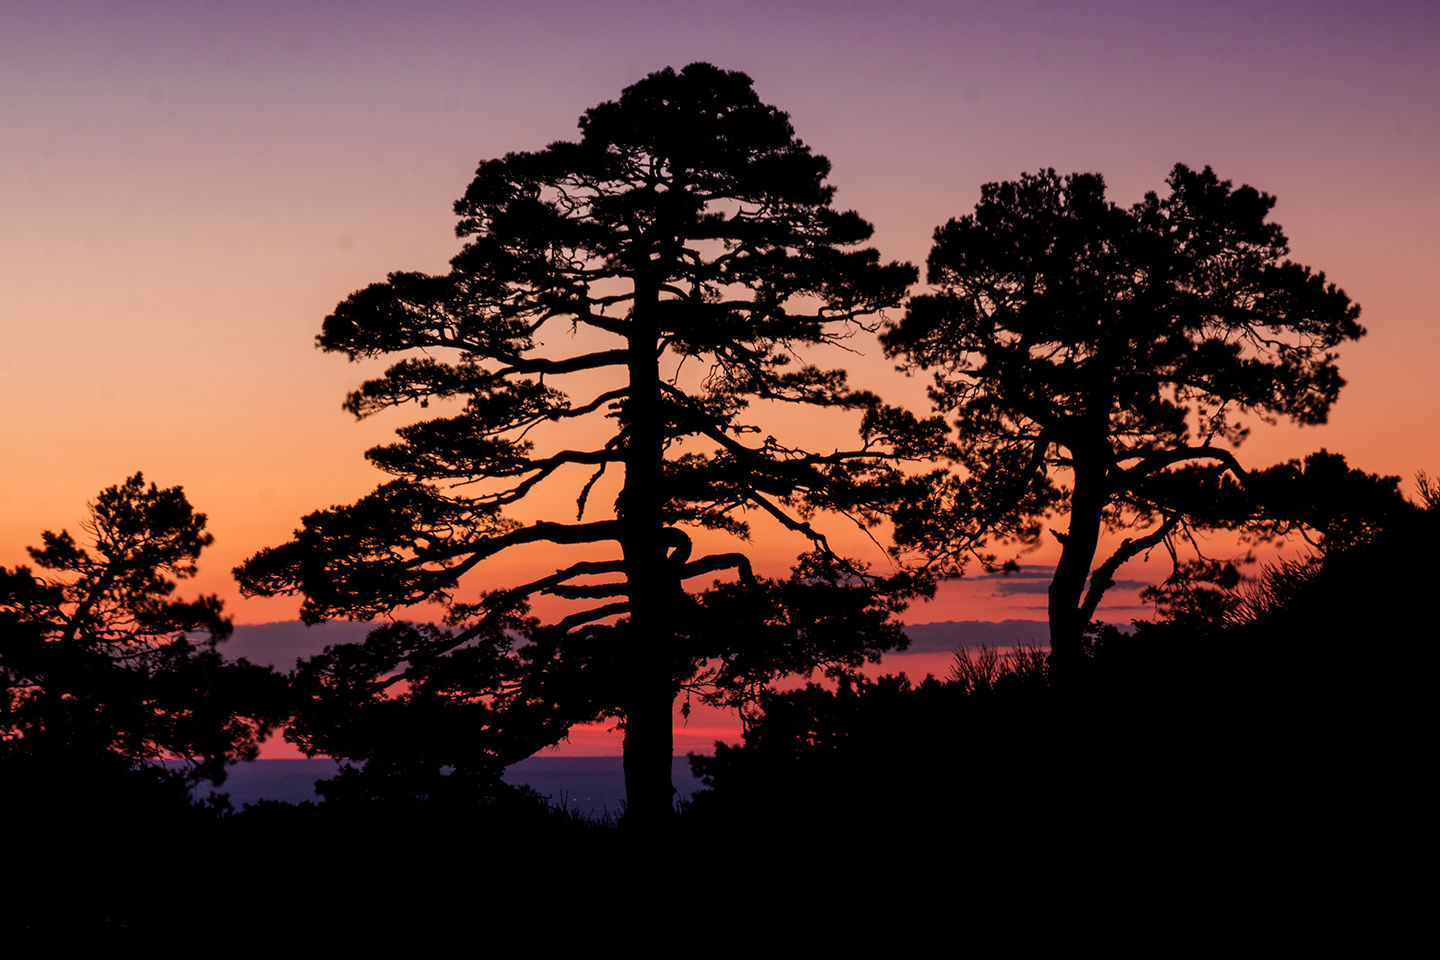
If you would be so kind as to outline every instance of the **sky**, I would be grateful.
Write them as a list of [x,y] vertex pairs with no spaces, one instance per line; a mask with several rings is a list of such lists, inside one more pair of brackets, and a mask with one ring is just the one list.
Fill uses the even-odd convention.
[[[1259,428],[1240,456],[1256,467],[1328,447],[1365,469],[1410,478],[1421,468],[1440,473],[1440,329],[1433,267],[1440,252],[1440,9],[1429,3],[1151,2],[624,3],[136,2],[5,2],[0,11],[0,379],[0,564],[20,563],[43,529],[77,528],[88,499],[138,470],[163,486],[182,485],[217,537],[189,591],[218,592],[239,624],[291,619],[297,601],[241,599],[228,571],[254,552],[286,540],[306,512],[355,500],[384,479],[362,456],[409,420],[403,414],[356,423],[340,402],[374,368],[314,349],[321,322],[343,297],[395,270],[441,271],[458,247],[451,208],[482,160],[575,137],[578,115],[652,71],[700,60],[749,73],[761,98],[788,112],[800,138],[831,160],[837,204],[866,216],[884,257],[923,263],[935,226],[972,209],[982,184],[1045,168],[1102,173],[1116,202],[1134,203],[1180,161],[1272,193],[1295,259],[1324,272],[1360,304],[1368,337],[1342,350],[1340,368],[1348,382],[1327,426]],[[1043,618],[1042,595],[1018,581],[950,584],[911,620]],[[868,340],[849,359],[855,381],[897,401],[918,402],[922,383],[899,376]],[[778,572],[802,545],[762,529],[753,547],[767,572]],[[536,558],[500,561],[484,573],[498,586],[519,578]],[[1040,571],[1055,558],[1044,550],[1025,558]],[[1145,570],[1128,566],[1121,576],[1142,584]],[[1126,618],[1133,589],[1113,608]]]

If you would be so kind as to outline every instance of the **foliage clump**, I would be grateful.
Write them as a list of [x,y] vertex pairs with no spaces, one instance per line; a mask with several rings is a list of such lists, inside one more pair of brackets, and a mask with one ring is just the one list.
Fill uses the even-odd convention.
[[281,680],[268,669],[223,659],[217,647],[232,631],[217,597],[176,598],[177,581],[194,576],[198,554],[213,541],[203,514],[194,511],[180,487],[160,488],[137,473],[121,484],[104,489],[90,506],[83,543],[67,531],[42,533],[42,545],[28,550],[35,567],[0,568],[0,761],[13,770],[33,768],[36,784],[51,776],[69,779],[121,774],[187,785],[203,780],[223,782],[227,764],[255,757],[261,740],[285,711]]

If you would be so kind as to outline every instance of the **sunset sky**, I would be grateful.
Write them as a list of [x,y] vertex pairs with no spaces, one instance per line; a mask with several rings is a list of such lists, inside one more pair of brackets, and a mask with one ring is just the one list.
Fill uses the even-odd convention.
[[[241,600],[228,571],[257,550],[284,541],[305,512],[358,498],[382,479],[362,455],[413,416],[354,422],[339,403],[370,369],[314,349],[320,322],[344,296],[394,270],[442,271],[457,248],[451,208],[481,160],[575,136],[578,115],[652,71],[702,60],[751,74],[761,99],[789,112],[799,137],[832,161],[838,204],[872,220],[883,256],[923,263],[935,225],[972,209],[982,184],[1045,167],[1102,173],[1121,205],[1157,188],[1177,160],[1272,193],[1296,260],[1323,271],[1361,304],[1368,337],[1342,351],[1341,370],[1349,383],[1325,428],[1261,427],[1240,453],[1255,466],[1329,447],[1364,469],[1412,478],[1417,469],[1440,471],[1440,332],[1435,264],[1440,257],[1440,12],[1432,3],[940,3],[534,3],[222,2],[6,2],[0,12],[0,431],[0,564],[17,564],[43,528],[78,527],[87,499],[139,469],[160,485],[182,484],[217,536],[192,590],[220,593],[239,624],[292,618],[295,600]],[[984,583],[948,589],[914,621],[1042,616],[1034,592]],[[898,401],[918,398],[920,383],[897,376],[871,341],[855,341],[854,380]],[[772,573],[804,545],[764,533],[755,547]],[[512,578],[504,561],[490,569],[496,586]]]

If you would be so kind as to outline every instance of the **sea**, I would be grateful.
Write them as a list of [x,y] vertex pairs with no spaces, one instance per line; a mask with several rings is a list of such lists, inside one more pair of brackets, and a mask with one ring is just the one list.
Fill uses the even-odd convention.
[[[593,818],[622,813],[625,793],[621,756],[536,756],[521,761],[506,769],[505,782],[531,787],[555,806]],[[262,759],[230,766],[225,784],[216,792],[227,793],[234,809],[263,800],[296,803],[317,799],[315,782],[335,775],[340,763],[330,759]],[[688,800],[703,784],[691,773],[687,757],[673,757],[672,776],[680,801]]]

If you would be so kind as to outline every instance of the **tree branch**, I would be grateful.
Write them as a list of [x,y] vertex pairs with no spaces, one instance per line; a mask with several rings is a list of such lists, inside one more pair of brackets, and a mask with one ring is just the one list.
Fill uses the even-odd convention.
[[514,373],[565,374],[613,366],[625,367],[628,357],[627,351],[620,349],[595,352],[561,360],[554,360],[542,358],[527,358],[507,352],[491,351],[493,358],[503,362],[509,366],[495,372],[494,376],[501,377]]
[[705,574],[728,569],[736,569],[742,582],[752,587],[756,582],[749,558],[742,553],[732,553],[708,555],[685,564],[681,569],[680,578],[684,580]]
[[1138,458],[1139,462],[1128,468],[1121,468],[1116,471],[1130,483],[1132,478],[1143,477],[1174,464],[1191,460],[1214,460],[1220,462],[1243,482],[1249,475],[1230,451],[1220,448],[1202,446],[1198,447],[1185,447],[1145,454],[1136,453],[1118,456],[1115,463]]
[[1126,538],[1115,552],[1091,573],[1090,585],[1080,608],[1080,623],[1088,624],[1106,591],[1114,585],[1114,575],[1123,564],[1135,556],[1167,540],[1181,520],[1179,513],[1169,513],[1160,527],[1139,539]]

